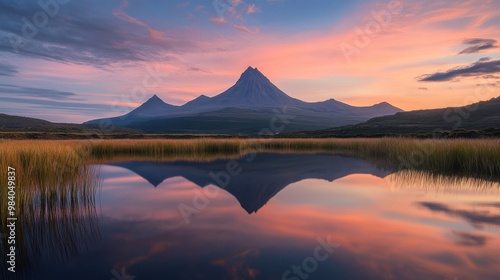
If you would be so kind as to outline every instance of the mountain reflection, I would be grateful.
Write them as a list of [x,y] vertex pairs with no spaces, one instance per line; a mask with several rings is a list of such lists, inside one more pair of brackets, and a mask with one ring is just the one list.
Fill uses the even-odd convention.
[[[230,176],[227,184],[222,186],[238,200],[242,207],[249,213],[255,213],[280,191],[289,185],[307,179],[321,179],[331,182],[343,177],[353,174],[369,174],[382,178],[388,175],[389,171],[378,168],[363,160],[351,157],[326,154],[284,154],[262,153],[252,158],[243,158],[238,161],[233,161],[240,170],[238,175]],[[107,164],[114,166],[125,168],[139,175],[156,187],[167,179],[175,177],[182,177],[203,188],[209,185],[220,185],[225,182],[216,175],[226,171],[229,160],[216,160],[209,162],[193,162],[187,161],[165,162],[152,162],[132,161]]]
[[[128,274],[139,279],[283,279],[283,273],[313,256],[319,240],[328,238],[340,245],[310,274],[308,279],[349,279],[358,280],[399,279],[403,280],[436,279],[497,279],[500,272],[499,236],[500,202],[498,195],[498,184],[477,179],[438,176],[422,172],[400,171],[394,173],[357,158],[327,154],[285,154],[263,153],[249,159],[244,157],[233,161],[227,159],[202,162],[179,160],[173,162],[129,161],[84,167],[56,185],[38,181],[36,188],[23,188],[19,240],[20,268],[33,271],[28,279],[112,279],[111,270],[121,271],[125,267]],[[228,163],[241,169],[238,175],[231,175],[225,190],[209,200],[210,204],[186,224],[178,207],[182,203],[189,203],[202,187],[219,184],[212,174],[228,171]],[[2,279],[10,279],[3,269]],[[258,215],[247,215],[259,211]],[[2,253],[6,245],[3,241]]]

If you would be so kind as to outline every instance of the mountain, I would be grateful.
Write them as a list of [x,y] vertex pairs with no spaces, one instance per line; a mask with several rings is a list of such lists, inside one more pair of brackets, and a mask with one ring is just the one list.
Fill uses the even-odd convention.
[[[289,96],[276,86],[256,68],[248,67],[233,86],[220,94],[210,98],[203,95],[181,106],[176,106],[165,103],[155,95],[139,107],[126,115],[107,119],[100,119],[87,122],[89,124],[98,124],[102,122],[110,122],[116,125],[137,129],[151,133],[195,133],[258,134],[262,129],[279,128],[275,129],[276,133],[306,130],[313,130],[363,122],[373,117],[392,114],[403,111],[385,102],[373,106],[361,107],[352,106],[333,99],[320,102],[305,102]],[[282,118],[289,115],[287,119]]]
[[285,136],[296,137],[355,137],[378,136],[398,136],[402,135],[409,136],[432,137],[432,136],[447,137],[463,137],[500,136],[500,97],[489,100],[476,103],[461,107],[453,107],[425,110],[420,110],[405,112],[400,112],[390,116],[385,116],[373,118],[363,123],[315,131],[309,131],[297,133],[292,133]]
[[211,184],[221,187],[235,197],[241,205],[249,214],[257,212],[274,196],[289,185],[307,179],[320,179],[332,182],[343,177],[353,174],[370,174],[382,178],[392,173],[376,167],[366,161],[351,157],[326,154],[288,154],[258,153],[250,163],[246,158],[238,160],[239,166],[244,171],[236,176],[232,176],[226,185],[221,185],[225,182],[219,179],[219,184],[210,174],[219,170],[225,170],[229,161],[221,159],[209,162],[192,162],[186,161],[164,162],[141,162],[137,161],[113,163],[108,163],[108,165],[126,168],[142,177],[155,187],[159,186],[165,180],[175,177],[183,177],[201,187],[205,187]]
[[254,107],[261,108],[279,108],[284,106],[291,107],[299,107],[304,105],[304,102],[289,96],[278,88],[256,68],[248,67],[241,75],[237,83],[224,92],[212,98],[210,104],[214,107],[237,107],[250,108]]
[[140,106],[132,111],[128,114],[126,116],[141,118],[155,117],[159,116],[163,116],[169,112],[175,112],[178,108],[178,106],[171,105],[166,103],[162,100],[156,95],[153,95],[152,97]]
[[179,111],[180,107],[176,106],[166,103],[162,100],[155,94],[149,99],[141,105],[135,109],[125,115],[106,119],[102,119],[91,121],[86,122],[83,124],[106,124],[110,123],[117,126],[127,127],[129,124],[137,121],[164,117],[170,115],[174,114]]
[[182,107],[186,109],[201,107],[207,105],[210,101],[210,97],[203,95],[201,95],[195,99],[188,102]]

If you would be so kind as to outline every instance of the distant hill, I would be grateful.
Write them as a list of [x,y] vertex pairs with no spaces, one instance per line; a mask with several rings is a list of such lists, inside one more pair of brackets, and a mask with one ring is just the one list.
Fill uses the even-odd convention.
[[[3,114],[0,113],[0,132],[54,132],[69,133],[98,132],[102,129],[97,125],[68,124],[66,123],[53,123],[45,120],[33,118],[18,116]],[[137,131],[131,129],[116,127],[112,132],[119,133],[136,133]]]
[[307,132],[293,133],[286,135],[292,137],[350,137],[383,136],[419,136],[426,137],[431,136],[435,132],[436,136],[449,137],[461,137],[500,136],[500,97],[489,100],[476,103],[461,107],[451,107],[439,109],[410,111],[397,113],[393,115],[373,118],[363,123],[321,130]]
[[[384,102],[372,106],[362,107],[356,107],[332,99],[321,102],[308,103],[289,96],[278,88],[256,68],[248,67],[233,86],[219,95],[213,97],[201,96],[181,106],[176,106],[165,103],[155,95],[143,104],[126,115],[105,119],[100,119],[87,122],[87,124],[98,124],[102,122],[110,122],[116,125],[142,130],[149,133],[197,133],[256,134],[264,128],[270,128],[272,120],[279,114],[284,112],[291,117],[290,122],[286,124],[280,132],[323,129],[331,127],[363,122],[373,117],[393,114],[402,110]],[[281,127],[282,123],[274,124]]]

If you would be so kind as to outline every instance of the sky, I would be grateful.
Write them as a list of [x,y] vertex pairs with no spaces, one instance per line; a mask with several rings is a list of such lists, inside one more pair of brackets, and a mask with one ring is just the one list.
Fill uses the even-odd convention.
[[201,95],[214,96],[231,87],[248,66],[256,67],[276,85],[290,96],[310,102],[334,99],[356,106],[367,106],[385,101],[405,110],[425,109],[464,105],[500,96],[500,1],[492,0],[352,0],[348,1],[322,0],[192,0],[185,1],[133,0],[86,1],[64,0],[19,1],[0,0],[0,113],[41,118],[56,122],[82,122],[92,119],[121,115],[130,111],[155,94],[169,104],[181,105]]

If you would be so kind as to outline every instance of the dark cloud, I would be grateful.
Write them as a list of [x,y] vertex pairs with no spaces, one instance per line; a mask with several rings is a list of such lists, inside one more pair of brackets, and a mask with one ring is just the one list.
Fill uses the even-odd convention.
[[5,96],[6,94],[10,96],[14,95],[19,96],[19,95],[33,97],[39,97],[58,100],[67,98],[76,95],[75,93],[55,90],[41,88],[25,87],[13,85],[4,84],[0,84],[0,94]]
[[487,202],[483,203],[475,203],[474,205],[478,206],[489,207],[500,208],[500,203],[490,203]]
[[[80,112],[86,114],[101,114],[103,111],[108,112],[112,109],[119,111],[120,108],[129,108],[125,106],[115,106],[111,107],[110,105],[95,103],[90,103],[82,102],[82,100],[70,100],[66,101],[48,100],[36,100],[28,98],[16,97],[10,97],[0,96],[2,102],[8,103],[19,104],[23,104],[24,108],[29,108],[34,112],[36,108],[40,113],[45,114],[48,112],[56,112],[60,113],[67,112]],[[22,112],[22,109],[17,108],[14,110],[8,110],[11,108],[7,108],[2,111],[9,112],[15,115],[19,115],[19,112]]]
[[489,61],[491,60],[491,57],[484,57],[482,59],[481,57],[478,61],[480,62]]
[[472,38],[474,39],[470,39],[464,40],[463,44],[470,45],[470,46],[460,52],[459,54],[466,54],[477,53],[479,52],[498,47],[494,44],[498,41],[492,39]]
[[420,82],[436,82],[449,81],[461,77],[471,77],[492,76],[493,74],[500,73],[500,60],[496,60],[486,59],[483,58],[472,64],[467,66],[454,68],[444,72],[439,72],[432,74],[424,75],[418,78]]
[[500,225],[500,215],[490,215],[490,213],[486,211],[473,211],[458,209],[454,209],[444,204],[429,202],[422,202],[418,204],[434,212],[440,212],[452,217],[456,217],[461,218],[467,221],[475,227],[481,227],[481,225]]
[[11,65],[2,63],[0,61],[0,76],[12,76],[18,73],[17,68]]
[[453,234],[457,237],[456,244],[463,246],[469,246],[480,247],[485,245],[487,241],[487,237],[480,235],[459,231],[453,231]]
[[[103,112],[108,112],[115,110],[118,112],[129,109],[127,106],[121,106],[88,102],[80,97],[76,93],[42,88],[27,87],[5,84],[0,84],[0,99],[3,103],[24,104],[20,107],[34,112],[41,109],[42,114],[49,112],[68,112],[95,113],[99,114]],[[5,112],[10,112],[18,115],[19,109],[12,110],[7,106],[2,110]]]
[[[127,63],[141,61],[174,61],[176,53],[185,52],[195,48],[195,44],[172,31],[166,36],[162,36],[163,31],[153,31],[144,24],[131,18],[111,16],[106,18],[97,16],[90,9],[93,5],[77,1],[71,1],[67,4],[61,5],[57,14],[53,17],[48,17],[47,23],[42,28],[25,23],[27,18],[33,25],[33,15],[43,10],[36,2],[0,1],[0,52],[6,52],[52,60],[82,64],[90,64],[99,66],[115,63]],[[100,3],[96,6],[106,5]]]

